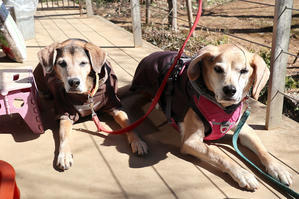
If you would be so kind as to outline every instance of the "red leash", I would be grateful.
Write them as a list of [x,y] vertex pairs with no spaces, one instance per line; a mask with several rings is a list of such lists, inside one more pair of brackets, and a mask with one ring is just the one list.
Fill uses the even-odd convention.
[[105,129],[101,126],[100,122],[96,114],[92,114],[92,118],[97,127],[98,131],[107,132],[105,133],[114,134],[122,134],[132,130],[142,123],[155,107],[158,102],[163,91],[165,87],[169,76],[176,65],[178,60],[179,60],[187,43],[187,42],[191,36],[197,25],[202,12],[202,0],[198,0],[199,7],[198,8],[197,15],[194,23],[186,39],[183,44],[174,60],[173,64],[172,64],[162,82],[153,100],[151,105],[146,113],[139,119],[130,125],[124,128],[117,130],[113,131],[109,131]]

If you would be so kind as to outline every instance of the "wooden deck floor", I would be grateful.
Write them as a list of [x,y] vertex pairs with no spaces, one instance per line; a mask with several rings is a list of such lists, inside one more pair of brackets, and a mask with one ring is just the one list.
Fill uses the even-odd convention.
[[[124,136],[98,134],[94,125],[91,121],[80,122],[74,126],[72,145],[72,150],[74,154],[74,165],[70,170],[63,172],[56,171],[53,167],[58,144],[57,137],[57,124],[53,120],[52,112],[47,109],[50,102],[43,102],[43,113],[46,132],[41,135],[32,134],[19,118],[1,118],[0,127],[0,158],[12,164],[16,171],[16,179],[23,199],[82,198],[101,198],[105,199],[116,198],[156,198],[180,198],[184,199],[195,198],[253,198],[258,199],[287,198],[284,194],[280,192],[253,170],[260,183],[260,188],[255,192],[244,191],[229,177],[206,163],[189,156],[181,155],[178,147],[180,140],[178,133],[165,123],[165,119],[160,111],[155,110],[150,116],[137,130],[148,144],[150,149],[150,154],[144,157],[139,157],[132,154]],[[38,62],[36,54],[41,48],[50,44],[55,41],[62,41],[68,38],[81,38],[93,42],[106,50],[120,81],[119,86],[123,87],[129,84],[139,61],[148,54],[160,49],[145,42],[143,48],[134,48],[132,35],[119,27],[99,17],[86,18],[85,16],[80,17],[78,11],[62,10],[58,11],[37,11],[35,19],[35,38],[26,42],[27,46],[28,60],[23,64],[11,63],[2,58],[0,68],[11,67],[20,67],[24,65],[36,66]],[[295,183],[292,187],[299,192],[299,179],[298,175],[299,167],[299,127],[298,123],[284,117],[281,128],[273,131],[264,130],[265,107],[257,102],[252,102],[253,112],[249,122],[256,130],[271,154],[285,165],[294,176]],[[138,108],[143,102],[135,96],[127,96],[123,100],[132,120],[140,117],[149,105]],[[231,137],[227,136],[219,143],[214,143],[228,156],[245,168],[252,170],[238,158],[231,145]],[[108,116],[104,115],[100,118],[111,127],[117,129],[117,126]],[[259,164],[255,155],[242,147],[242,151]]]

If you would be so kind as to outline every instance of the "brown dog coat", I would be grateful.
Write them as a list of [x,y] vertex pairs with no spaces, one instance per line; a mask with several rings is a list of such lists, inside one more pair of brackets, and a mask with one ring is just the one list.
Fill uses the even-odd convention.
[[[39,63],[34,72],[35,80],[39,91],[40,91],[44,94],[52,96],[54,100],[55,111],[58,119],[65,119],[67,118],[76,122],[80,118],[91,114],[90,103],[88,99],[88,94],[83,94],[67,93],[64,88],[63,83],[58,77],[55,70],[47,72],[42,68],[42,64]],[[109,62],[105,61],[101,68],[101,70],[99,73],[99,78],[102,79],[106,75],[108,76],[107,80],[101,85],[99,87],[96,93],[93,98],[95,111],[107,111],[113,108],[119,108],[121,105],[120,101],[116,94],[117,94],[117,78]],[[96,73],[93,69],[91,73]],[[109,74],[104,74],[107,72]],[[52,61],[55,63],[55,60]]]

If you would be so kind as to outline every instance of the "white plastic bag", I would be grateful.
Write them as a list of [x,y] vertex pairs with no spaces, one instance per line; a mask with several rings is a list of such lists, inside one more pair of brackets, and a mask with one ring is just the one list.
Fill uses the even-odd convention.
[[36,11],[38,3],[38,0],[4,0],[5,5],[14,7],[16,22],[17,25],[23,35],[25,40],[31,39],[34,38],[35,34],[34,27],[34,15]]

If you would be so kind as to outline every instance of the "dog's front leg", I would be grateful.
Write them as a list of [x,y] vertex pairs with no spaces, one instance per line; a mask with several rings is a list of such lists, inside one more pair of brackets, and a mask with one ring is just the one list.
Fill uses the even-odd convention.
[[218,149],[218,147],[212,145],[208,145],[203,142],[204,134],[204,126],[202,121],[198,120],[196,114],[190,109],[185,116],[184,121],[181,125],[182,131],[183,136],[181,149],[182,153],[186,153],[194,156],[213,165],[222,171],[229,174],[239,185],[241,187],[245,188],[249,190],[254,190],[258,188],[259,184],[254,175],[243,168],[226,156],[225,156],[223,152]]
[[292,185],[292,178],[291,174],[287,171],[285,167],[284,167],[280,164],[269,154],[259,138],[256,134],[253,129],[246,124],[244,124],[239,136],[241,144],[247,147],[255,153],[259,158],[263,164],[265,166],[268,173],[275,178],[288,185]]
[[68,119],[62,119],[60,120],[59,135],[59,153],[57,159],[57,167],[58,167],[63,170],[67,170],[68,169],[72,166],[73,162],[73,156],[71,152],[70,141],[70,136],[72,129],[73,121]]
[[[147,144],[143,141],[141,139],[138,135],[138,134],[132,131],[126,133],[128,141],[131,146],[132,151],[133,153],[137,153],[139,155],[144,155],[148,153],[148,149]],[[116,122],[123,128],[127,127],[129,124],[129,120],[127,115],[124,111],[115,109],[110,112]]]

